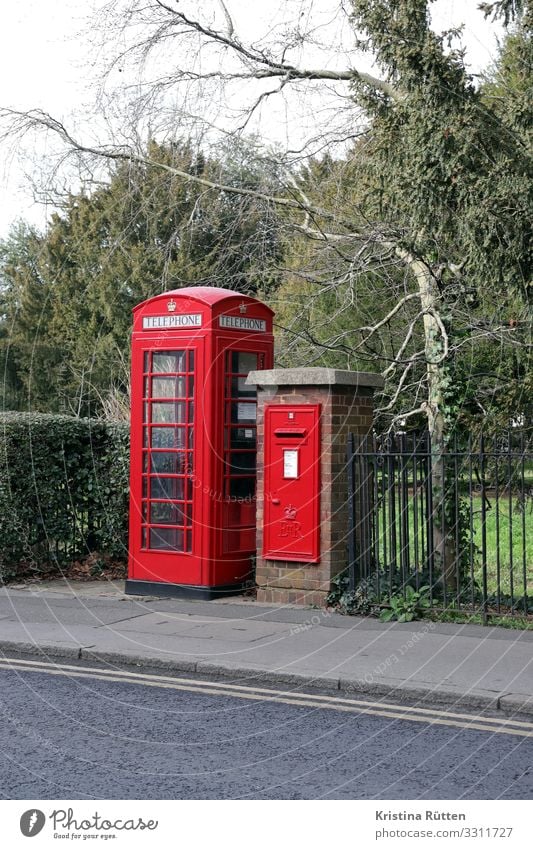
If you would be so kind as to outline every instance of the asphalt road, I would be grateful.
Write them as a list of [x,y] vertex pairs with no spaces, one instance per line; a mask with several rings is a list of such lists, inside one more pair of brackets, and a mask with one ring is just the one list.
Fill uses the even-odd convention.
[[187,798],[374,799],[531,799],[533,795],[533,724],[505,733],[461,727],[477,720],[473,717],[449,726],[423,721],[363,714],[357,707],[344,710],[312,703],[294,704],[266,700],[257,692],[236,696],[168,688],[163,679],[153,678],[154,686],[139,682],[98,680],[88,670],[83,678],[74,675],[0,668],[0,798],[5,799],[183,799]]

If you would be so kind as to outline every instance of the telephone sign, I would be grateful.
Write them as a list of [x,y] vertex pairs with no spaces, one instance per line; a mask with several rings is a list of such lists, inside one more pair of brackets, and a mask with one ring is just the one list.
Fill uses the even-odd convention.
[[202,314],[177,315],[173,314],[169,315],[144,316],[142,326],[144,330],[172,328],[197,327],[202,327]]
[[223,315],[219,317],[219,323],[220,327],[257,332],[261,332],[265,333],[267,330],[267,322],[262,319],[239,316]]

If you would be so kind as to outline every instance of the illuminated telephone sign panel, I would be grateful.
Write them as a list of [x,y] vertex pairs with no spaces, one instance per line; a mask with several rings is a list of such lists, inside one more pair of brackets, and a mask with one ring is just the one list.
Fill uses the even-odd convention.
[[263,557],[267,559],[317,563],[319,559],[320,458],[320,405],[298,405],[290,406],[270,404],[265,406],[265,479]]
[[154,297],[134,308],[131,378],[132,393],[131,416],[130,519],[129,569],[126,591],[132,594],[152,594],[210,598],[237,591],[250,576],[252,559],[256,548],[256,388],[245,383],[249,371],[271,368],[273,355],[272,311],[258,300],[227,289],[211,287],[187,287]]

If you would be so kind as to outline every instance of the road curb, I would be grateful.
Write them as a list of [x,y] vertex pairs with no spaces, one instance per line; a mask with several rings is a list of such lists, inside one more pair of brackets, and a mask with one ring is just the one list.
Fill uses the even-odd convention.
[[533,716],[533,697],[521,694],[508,693],[500,697],[498,707],[501,711],[507,715],[512,716],[519,714],[525,716]]
[[414,704],[419,707],[452,707],[456,709],[465,709],[491,711],[497,711],[499,707],[499,700],[500,694],[496,692],[462,692],[449,687],[436,686],[428,683],[426,687],[408,681],[387,683],[388,682],[369,682],[359,679],[346,679],[340,678],[339,689],[344,692],[363,696],[384,697],[399,702]]
[[508,693],[463,693],[430,685],[423,687],[405,682],[384,683],[372,681],[308,675],[257,668],[227,665],[201,661],[169,660],[146,656],[95,650],[91,648],[50,645],[38,645],[33,643],[0,640],[0,654],[5,656],[15,654],[44,657],[48,660],[90,661],[105,666],[129,666],[171,673],[187,673],[208,679],[221,679],[232,682],[258,686],[288,686],[297,690],[306,688],[338,692],[363,697],[382,698],[419,707],[442,707],[500,712],[508,718],[520,716],[533,718],[533,698],[524,694]]
[[308,675],[250,667],[233,666],[229,664],[216,664],[209,662],[199,662],[196,670],[198,674],[204,674],[212,678],[223,678],[249,684],[270,684],[278,686],[288,686],[296,690],[302,687],[339,692],[339,678]]

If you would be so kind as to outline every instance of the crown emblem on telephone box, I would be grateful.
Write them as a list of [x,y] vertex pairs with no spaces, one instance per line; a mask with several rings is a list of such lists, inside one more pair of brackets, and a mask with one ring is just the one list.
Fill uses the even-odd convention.
[[167,302],[167,307],[168,311],[172,313],[176,310],[176,306],[177,306],[176,302],[173,298]]

